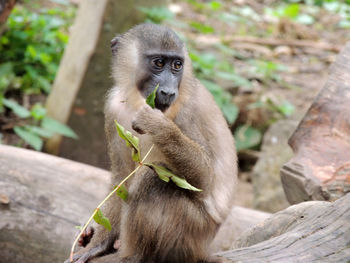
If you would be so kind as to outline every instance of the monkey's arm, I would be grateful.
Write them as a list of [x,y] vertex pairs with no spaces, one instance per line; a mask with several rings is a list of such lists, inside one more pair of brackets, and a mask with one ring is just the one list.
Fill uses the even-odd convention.
[[[152,109],[148,106],[144,106],[137,113],[132,123],[132,126],[134,130],[140,133],[146,133],[152,136],[152,141],[162,152],[166,158],[168,164],[175,174],[186,179],[190,183],[203,190],[209,186],[210,181],[213,171],[208,152],[206,151],[205,147],[185,135],[175,123],[164,115],[161,111]],[[206,141],[202,138],[198,138],[198,141]]]

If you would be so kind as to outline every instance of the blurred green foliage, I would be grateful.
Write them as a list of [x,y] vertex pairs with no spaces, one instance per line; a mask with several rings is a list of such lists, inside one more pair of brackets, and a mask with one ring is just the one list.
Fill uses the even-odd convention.
[[[279,72],[285,70],[285,66],[269,61],[257,60],[246,58],[230,47],[225,43],[216,44],[210,51],[205,51],[199,50],[193,42],[180,34],[187,45],[192,63],[194,72],[196,76],[206,88],[210,91],[230,126],[234,125],[239,115],[240,109],[233,103],[233,94],[239,89],[250,91],[253,87],[249,78],[260,80],[268,85],[270,80],[283,84],[279,76]],[[217,1],[202,2],[190,0],[187,0],[194,10],[209,17],[217,17],[225,22],[226,19],[233,23],[248,21],[252,18],[257,22],[260,16],[249,7],[243,7],[235,13],[225,11],[222,3]],[[237,125],[234,134],[238,150],[255,147],[260,144],[263,132],[248,125],[243,125]],[[175,17],[169,14],[165,7],[159,8],[140,8],[139,10],[146,14],[147,21],[155,23],[161,23],[165,21],[169,23],[174,24]],[[257,107],[266,108],[270,110],[278,112],[278,116],[282,118],[293,112],[294,108],[290,103],[281,105],[276,105],[271,102],[258,101],[250,108]],[[191,20],[181,27],[190,30],[195,31],[201,34],[216,34],[214,27],[204,23]],[[236,71],[232,58],[240,59],[246,62],[249,68],[244,76]],[[231,83],[232,90],[227,90],[218,85],[221,82]],[[291,106],[289,109],[286,105]]]
[[[6,24],[7,29],[0,38],[0,102],[7,90],[12,89],[18,89],[27,94],[40,93],[42,92],[49,93],[53,81],[65,46],[68,40],[67,30],[71,20],[74,16],[74,12],[66,12],[57,8],[55,9],[44,9],[37,13],[30,10],[22,6],[14,8]],[[2,105],[0,104],[0,111]]]
[[4,106],[11,110],[21,120],[21,124],[14,126],[13,130],[16,134],[32,147],[36,150],[40,151],[43,146],[43,139],[52,137],[56,133],[72,138],[77,139],[77,135],[71,129],[65,125],[53,119],[46,116],[46,109],[41,105],[39,103],[32,106],[30,110],[28,110],[24,107],[18,104],[16,101],[4,98],[3,101]]
[[166,20],[170,20],[174,18],[175,17],[174,15],[168,8],[164,7],[153,7],[149,8],[143,7],[138,7],[138,10],[145,14],[146,16],[146,21],[144,22],[149,22],[157,24],[159,24]]
[[319,12],[322,8],[332,13],[338,14],[341,18],[338,24],[338,27],[343,28],[350,28],[350,0],[285,0],[280,4],[272,8],[265,9],[267,13],[272,14],[278,17],[287,17],[293,20],[301,23],[310,25],[315,22],[313,15]]
[[8,116],[16,116],[16,120],[13,130],[16,134],[32,147],[37,150],[41,150],[44,138],[51,137],[55,132],[73,138],[77,138],[76,134],[68,127],[54,120],[47,117],[45,108],[38,104],[33,105],[30,110],[20,105],[23,95],[41,94],[45,95],[49,93],[57,71],[61,57],[68,40],[68,28],[71,24],[75,14],[75,9],[71,8],[59,9],[61,8],[43,9],[35,11],[18,4],[13,10],[6,23],[4,32],[0,38],[0,114],[5,114]]
[[[22,94],[48,94],[54,79],[63,50],[68,40],[68,28],[74,16],[75,8],[63,8],[44,9],[35,1],[31,1],[30,9],[18,5],[13,11],[6,24],[7,29],[0,38],[0,115],[6,107],[6,113],[16,115],[20,123],[13,129],[17,134],[36,149],[40,148],[39,140],[30,135],[34,135],[41,139],[49,135],[45,130],[50,130],[50,124],[62,133],[62,129],[49,122],[43,120],[48,118],[40,116],[40,112],[44,110],[42,106],[35,105],[29,110],[21,108],[20,102]],[[193,65],[194,72],[198,78],[213,95],[216,102],[222,111],[229,125],[235,128],[234,134],[236,138],[238,149],[242,149],[255,147],[261,142],[261,131],[246,124],[235,123],[241,111],[233,102],[233,95],[239,92],[254,92],[254,81],[259,83],[259,87],[268,88],[273,84],[286,88],[290,88],[288,84],[283,81],[280,73],[286,70],[286,66],[267,60],[246,57],[230,47],[229,43],[222,41],[207,50],[202,50],[190,39],[186,39],[183,34],[178,34],[186,42]],[[350,28],[350,0],[290,0],[276,1],[264,9],[262,14],[247,5],[229,5],[224,1],[203,1],[185,0],[191,6],[192,12],[196,12],[209,19],[199,21],[189,18],[189,20],[178,20],[175,15],[167,7],[137,8],[146,15],[146,21],[159,24],[164,22],[198,34],[213,35],[219,37],[227,32],[221,30],[218,26],[210,23],[214,20],[237,29],[235,34],[242,35],[255,35],[262,37],[272,35],[278,23],[274,22],[260,31],[258,24],[267,18],[277,22],[282,19],[287,19],[310,26],[316,23],[316,18],[321,9],[329,12],[338,14],[341,18],[337,26],[341,28]],[[296,108],[286,100],[280,101],[262,96],[257,98],[255,102],[247,106],[247,110],[258,108],[264,108],[274,113],[271,122],[290,116]],[[69,0],[52,0],[50,1],[69,6]],[[234,61],[240,61],[244,68],[237,68]],[[225,89],[216,83],[231,83]],[[14,97],[16,101],[3,98]],[[39,10],[32,12],[32,8]],[[40,128],[35,130],[32,126]]]

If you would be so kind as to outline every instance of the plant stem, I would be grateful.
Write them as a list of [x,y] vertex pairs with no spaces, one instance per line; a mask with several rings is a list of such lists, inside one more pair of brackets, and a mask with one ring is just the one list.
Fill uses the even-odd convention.
[[110,192],[107,196],[95,209],[93,213],[85,224],[81,230],[79,234],[74,241],[71,249],[70,258],[70,262],[73,262],[73,258],[74,250],[75,246],[79,239],[79,238],[85,230],[93,218],[100,208],[114,193],[118,191],[123,184],[134,174],[138,171],[143,164],[147,157],[148,157],[154,146],[153,144],[145,156],[137,167],[126,177],[122,180],[114,190]]

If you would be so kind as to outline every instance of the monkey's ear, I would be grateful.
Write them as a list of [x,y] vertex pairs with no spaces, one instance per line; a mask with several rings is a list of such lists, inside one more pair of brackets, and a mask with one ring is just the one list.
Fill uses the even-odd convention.
[[120,36],[118,36],[114,37],[111,41],[111,48],[112,54],[115,54],[118,48],[118,44],[120,41]]

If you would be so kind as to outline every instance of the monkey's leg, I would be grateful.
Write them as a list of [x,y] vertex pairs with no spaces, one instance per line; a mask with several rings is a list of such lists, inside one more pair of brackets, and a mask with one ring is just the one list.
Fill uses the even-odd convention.
[[204,205],[193,193],[180,188],[171,182],[166,183],[158,178],[154,171],[149,168],[145,167],[139,170],[129,188],[128,205],[124,207],[121,220],[121,234],[120,232],[121,245],[118,253],[123,260],[129,260],[131,256],[140,257],[140,262],[175,263],[181,262],[194,263],[208,257],[208,247],[218,227],[205,210]]
[[[90,243],[84,248],[80,249],[73,257],[73,262],[85,263],[91,259],[104,255],[115,252],[114,245],[119,236],[120,226],[120,219],[121,201],[117,196],[113,196],[107,202],[105,206],[107,210],[102,212],[110,221],[113,229],[109,232],[101,226],[97,226],[96,230],[94,234],[91,239]],[[69,263],[70,261],[68,258],[64,263]]]

